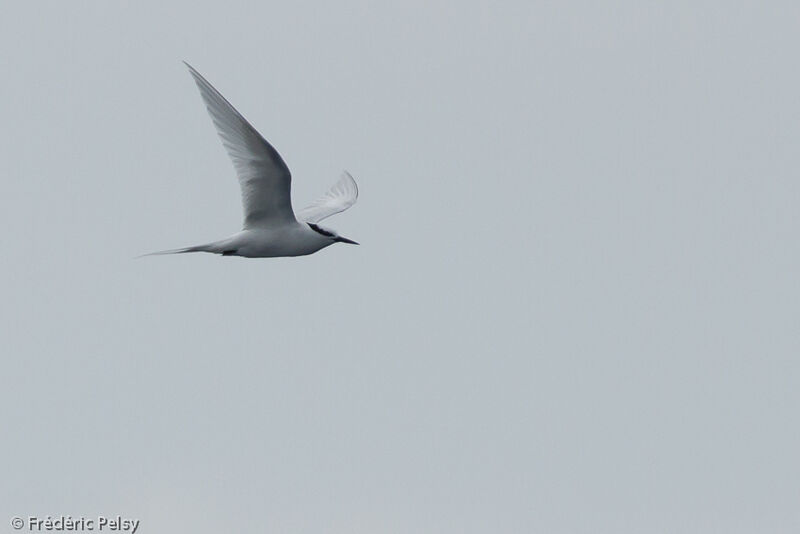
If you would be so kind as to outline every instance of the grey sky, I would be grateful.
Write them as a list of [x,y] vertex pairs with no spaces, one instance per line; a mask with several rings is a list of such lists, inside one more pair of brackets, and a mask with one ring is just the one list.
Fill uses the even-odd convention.
[[[800,448],[798,188],[800,121],[796,2],[655,2],[341,3],[6,3],[0,18],[2,61],[0,152],[2,343],[0,521],[15,515],[124,515],[141,519],[139,532],[514,533],[796,533],[800,527]],[[237,180],[181,59],[191,62],[275,145],[293,172],[296,207],[322,194],[346,168],[361,186],[357,206],[325,222],[362,246],[333,246],[307,258],[263,260],[193,256],[130,259],[141,253],[216,240],[240,228]]]

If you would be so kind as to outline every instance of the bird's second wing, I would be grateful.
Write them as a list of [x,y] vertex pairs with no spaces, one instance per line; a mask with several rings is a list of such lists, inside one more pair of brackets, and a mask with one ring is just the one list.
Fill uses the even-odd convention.
[[199,89],[204,102],[225,148],[234,164],[240,184],[244,214],[244,228],[278,225],[295,221],[291,203],[291,174],[281,156],[213,86],[190,65],[186,63]]
[[356,182],[348,172],[344,172],[336,184],[330,188],[326,194],[302,210],[298,215],[298,219],[304,221],[312,223],[316,223],[328,217],[345,210],[352,206],[356,202],[358,195],[358,190]]

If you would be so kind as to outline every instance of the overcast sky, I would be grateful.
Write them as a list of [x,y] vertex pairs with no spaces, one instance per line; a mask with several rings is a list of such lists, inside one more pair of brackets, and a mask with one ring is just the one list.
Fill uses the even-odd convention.
[[[6,2],[0,13],[0,182],[1,274],[0,520],[9,533],[11,516],[123,516],[141,519],[141,534],[190,532],[341,533],[797,533],[800,529],[800,301],[798,233],[800,110],[798,2],[342,2]],[[309,257],[253,260],[193,255],[132,259],[141,253],[217,240],[240,229],[241,209],[235,175],[182,60],[192,62],[274,145],[293,171],[293,196],[297,209],[324,192],[346,168],[360,184],[359,204],[325,223],[362,246],[335,245]]]

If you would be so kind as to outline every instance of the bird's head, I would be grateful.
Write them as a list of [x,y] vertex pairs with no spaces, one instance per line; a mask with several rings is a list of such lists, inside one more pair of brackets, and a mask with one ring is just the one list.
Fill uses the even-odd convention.
[[314,223],[307,223],[310,228],[314,231],[321,235],[326,237],[333,242],[338,242],[350,244],[359,245],[359,243],[349,239],[341,236],[333,230],[328,228],[324,228]]

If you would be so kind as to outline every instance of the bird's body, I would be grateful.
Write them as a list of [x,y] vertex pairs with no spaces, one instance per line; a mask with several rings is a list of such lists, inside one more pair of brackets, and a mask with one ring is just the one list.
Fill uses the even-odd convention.
[[307,224],[298,223],[284,226],[274,229],[243,230],[223,242],[223,254],[233,254],[249,258],[266,257],[299,256],[311,254],[334,243],[331,239],[314,231]]
[[291,173],[278,153],[211,84],[187,63],[219,135],[236,169],[240,184],[244,214],[244,223],[241,231],[225,239],[206,244],[158,252],[152,254],[169,254],[195,252],[207,252],[230,256],[240,256],[250,258],[310,255],[336,242],[358,244],[338,235],[335,231],[319,226],[318,222],[353,205],[358,197],[358,189],[351,175],[345,172],[334,186],[321,198],[295,215],[291,203]]
[[298,222],[274,228],[252,229],[245,229],[225,239],[208,244],[161,252],[156,254],[165,254],[191,252],[206,252],[220,254],[226,256],[240,256],[249,258],[288,257],[309,255],[322,249],[342,239],[336,239],[313,230],[308,224]]

